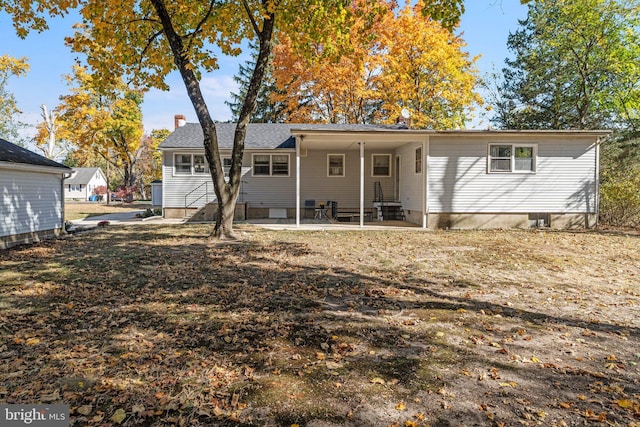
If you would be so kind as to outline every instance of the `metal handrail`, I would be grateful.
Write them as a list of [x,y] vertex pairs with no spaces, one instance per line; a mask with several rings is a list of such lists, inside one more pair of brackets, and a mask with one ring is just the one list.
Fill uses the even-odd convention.
[[[189,192],[185,194],[185,200],[184,204],[186,209],[187,209],[195,204],[203,198],[205,198],[205,204],[209,202],[209,197],[208,182],[204,182],[193,189]],[[187,198],[194,193],[202,188],[204,185],[204,193],[200,195],[193,200],[189,204]]]

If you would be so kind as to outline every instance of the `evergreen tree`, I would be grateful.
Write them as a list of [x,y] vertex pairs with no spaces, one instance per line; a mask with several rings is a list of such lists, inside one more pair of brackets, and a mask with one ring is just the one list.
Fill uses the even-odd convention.
[[[254,123],[279,123],[284,121],[284,105],[280,102],[272,101],[272,94],[278,92],[273,75],[273,69],[270,62],[265,72],[264,81],[258,93],[257,104],[250,121]],[[239,86],[239,93],[231,93],[232,101],[224,101],[231,109],[233,123],[238,120],[256,62],[257,54],[257,48],[254,43],[249,45],[252,52],[252,59],[248,60],[245,64],[240,64],[238,74],[234,76],[234,80]]]
[[520,29],[508,37],[508,47],[516,56],[512,59],[507,59],[494,108],[495,114],[493,121],[501,127],[520,129],[573,129],[624,128],[631,124],[630,120],[637,116],[640,73],[637,25],[638,21],[637,7],[625,0],[542,0],[529,3],[528,17],[520,22]]

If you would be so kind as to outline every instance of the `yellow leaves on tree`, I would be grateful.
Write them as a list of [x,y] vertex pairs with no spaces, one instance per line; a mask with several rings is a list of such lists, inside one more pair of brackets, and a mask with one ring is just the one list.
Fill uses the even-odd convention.
[[446,129],[463,127],[469,108],[481,100],[474,90],[477,80],[477,72],[473,65],[476,59],[469,59],[468,54],[461,50],[466,45],[462,39],[453,35],[436,22],[423,19],[421,11],[424,2],[420,1],[413,7],[407,6],[402,10],[397,18],[387,15],[384,20],[381,44],[384,54],[379,85],[379,89],[383,97],[383,109],[389,113],[388,123],[398,117],[401,109],[406,107],[412,114],[412,126],[420,128],[433,128]]
[[0,55],[0,136],[8,137],[11,134],[15,134],[9,128],[8,124],[12,122],[14,115],[20,112],[16,104],[13,94],[8,91],[7,84],[10,77],[20,77],[25,75],[29,70],[29,66],[26,58],[15,58],[8,55]]
[[78,147],[78,151],[81,156],[88,156],[92,153],[98,154],[122,173],[124,186],[134,185],[134,168],[138,160],[143,136],[142,117],[140,106],[142,99],[142,92],[131,89],[120,80],[107,87],[93,75],[88,73],[83,67],[75,66],[73,75],[66,77],[71,86],[70,95],[61,97],[62,104],[58,107],[60,136],[67,139]]
[[430,127],[443,129],[463,127],[470,109],[481,100],[474,90],[477,80],[477,71],[473,65],[476,59],[471,59],[462,50],[465,45],[462,39],[454,35],[435,21],[424,17],[422,0],[414,6],[408,4],[399,12],[389,3],[379,0],[375,13],[371,13],[371,2],[360,1],[352,3],[352,18],[354,22],[348,34],[334,42],[339,45],[342,55],[338,57],[328,52],[325,45],[315,45],[315,56],[303,55],[297,52],[288,36],[278,35],[278,44],[274,49],[274,75],[279,94],[275,93],[273,101],[285,104],[290,122],[364,123],[392,123],[399,117],[402,109],[407,108],[412,114],[412,126],[420,128]]

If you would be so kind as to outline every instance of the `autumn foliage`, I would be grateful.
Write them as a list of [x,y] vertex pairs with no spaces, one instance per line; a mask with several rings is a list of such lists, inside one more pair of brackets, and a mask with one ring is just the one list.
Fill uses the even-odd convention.
[[465,45],[463,40],[434,20],[423,18],[424,3],[407,4],[399,12],[391,2],[378,1],[376,13],[372,14],[368,3],[361,1],[352,3],[353,24],[348,35],[334,42],[342,49],[339,57],[323,45],[315,44],[313,55],[306,54],[296,49],[289,35],[278,34],[278,43],[274,49],[274,74],[277,89],[273,96],[274,103],[285,103],[288,122],[361,123],[392,123],[398,118],[402,109],[407,108],[412,114],[412,126],[420,128],[438,128],[443,129],[463,127],[470,109],[481,100],[474,90],[477,80],[477,71],[474,67],[475,58],[470,59],[463,49]]

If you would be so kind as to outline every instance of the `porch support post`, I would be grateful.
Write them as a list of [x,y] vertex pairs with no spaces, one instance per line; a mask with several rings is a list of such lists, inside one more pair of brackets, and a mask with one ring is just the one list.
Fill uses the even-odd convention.
[[428,161],[429,157],[430,141],[429,136],[427,136],[425,141],[422,142],[422,160],[421,162],[423,166],[422,168],[423,178],[422,182],[423,184],[423,191],[422,193],[424,201],[423,206],[423,221],[422,228],[428,228],[428,221],[429,205],[428,201],[429,197],[428,192],[429,185],[428,176]]
[[303,137],[299,136],[295,138],[296,145],[295,143],[296,151],[296,228],[300,228],[300,147]]
[[359,210],[360,208],[360,227],[363,228],[364,226],[364,177],[365,173],[364,152],[365,142],[359,142],[360,148],[360,205]]

